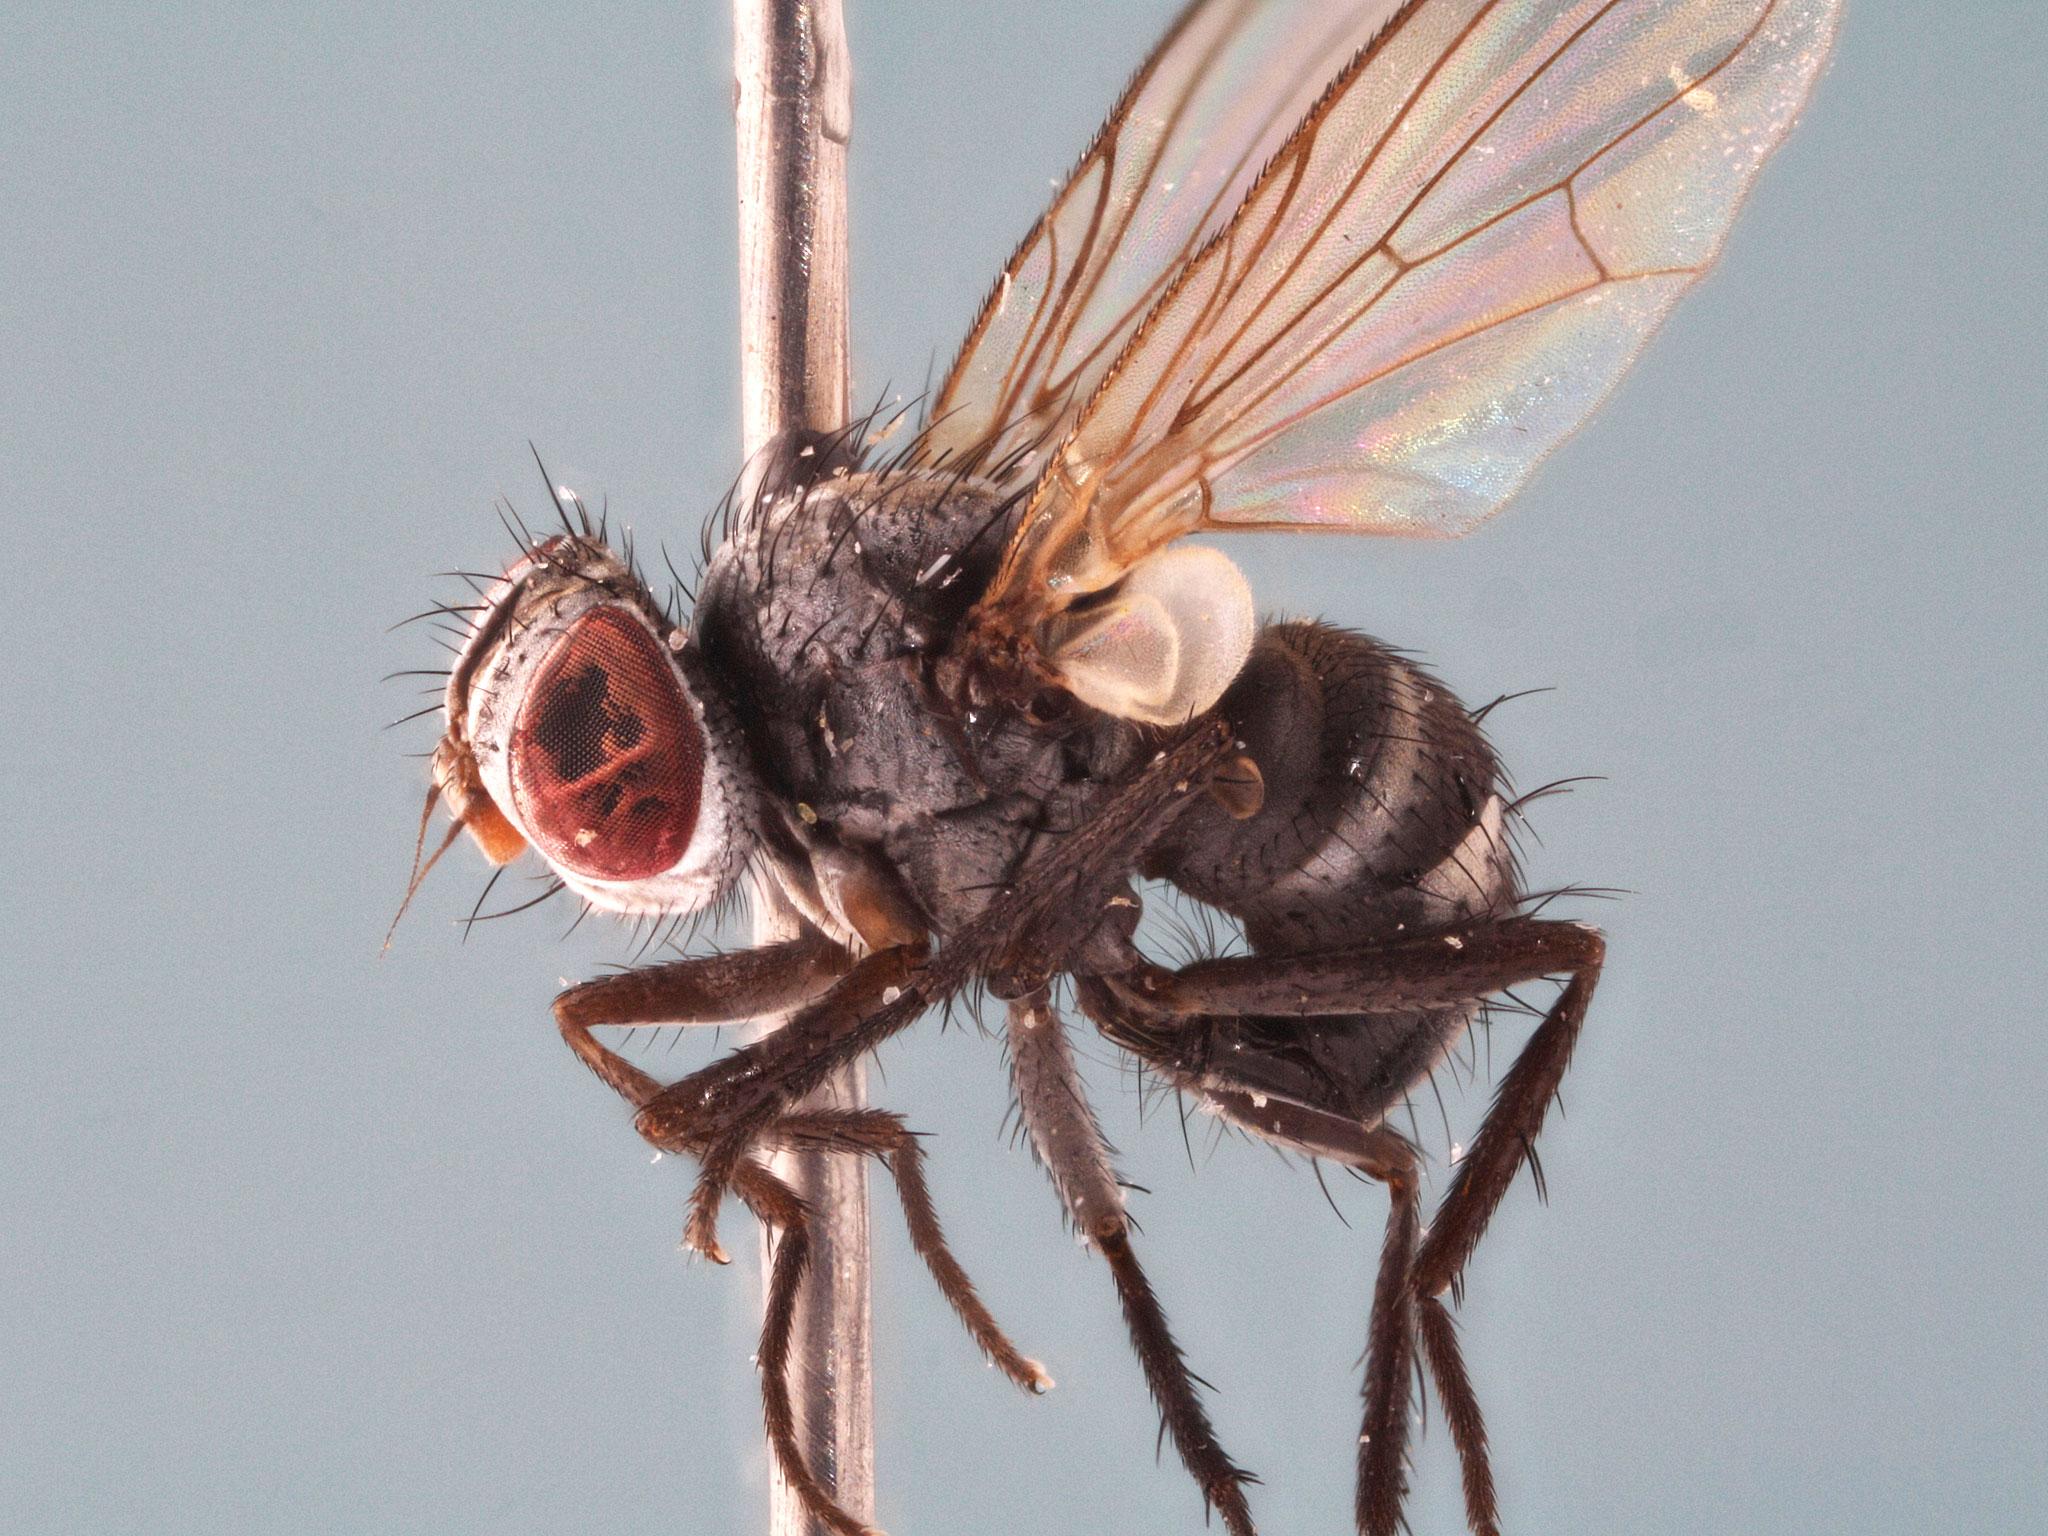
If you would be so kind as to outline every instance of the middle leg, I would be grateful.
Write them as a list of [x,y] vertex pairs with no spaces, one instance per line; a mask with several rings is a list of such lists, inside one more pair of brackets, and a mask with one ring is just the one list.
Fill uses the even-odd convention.
[[1076,1229],[1108,1263],[1135,1350],[1168,1435],[1207,1503],[1217,1509],[1230,1536],[1255,1536],[1243,1485],[1257,1480],[1222,1450],[1183,1354],[1130,1244],[1130,1219],[1107,1145],[1074,1065],[1062,1020],[1042,990],[1009,1005],[1007,1035],[1014,1084],[1023,1124]]

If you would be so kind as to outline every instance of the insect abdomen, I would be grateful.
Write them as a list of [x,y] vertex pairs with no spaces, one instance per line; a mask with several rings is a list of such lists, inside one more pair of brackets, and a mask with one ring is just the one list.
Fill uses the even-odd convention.
[[[1219,705],[1264,776],[1264,801],[1258,813],[1242,821],[1208,808],[1182,823],[1146,870],[1239,919],[1254,953],[1269,954],[1351,948],[1510,908],[1517,898],[1514,862],[1505,839],[1497,761],[1462,703],[1428,674],[1366,637],[1318,624],[1291,623],[1263,630],[1244,671]],[[1355,1119],[1375,1119],[1426,1073],[1469,1022],[1474,1009],[1467,1006],[1326,1019],[1214,1020],[1210,1050],[1229,1053],[1231,1080]]]

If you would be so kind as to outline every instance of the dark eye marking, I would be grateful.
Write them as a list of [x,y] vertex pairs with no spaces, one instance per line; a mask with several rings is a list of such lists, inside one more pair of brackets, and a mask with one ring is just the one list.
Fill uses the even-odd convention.
[[[593,664],[553,687],[539,702],[539,715],[533,724],[530,740],[550,755],[556,777],[566,782],[579,781],[601,767],[609,756],[608,745],[629,746],[643,728],[639,721],[610,701],[608,675],[602,667]],[[632,739],[623,739],[628,729]]]
[[542,663],[519,710],[510,762],[514,796],[533,841],[553,862],[577,873],[608,880],[641,880],[675,867],[689,847],[700,804],[703,738],[672,666],[642,626],[620,611],[599,607],[580,619]]

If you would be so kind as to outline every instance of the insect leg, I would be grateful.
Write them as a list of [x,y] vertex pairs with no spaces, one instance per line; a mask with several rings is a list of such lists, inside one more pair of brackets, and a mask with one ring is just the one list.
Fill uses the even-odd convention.
[[[786,1007],[830,979],[829,958],[800,952],[803,940],[787,944],[622,975],[571,989],[558,999],[556,1010],[563,1035],[579,1057],[628,1101],[643,1109],[666,1093],[663,1085],[603,1045],[590,1031],[601,1024],[723,1020]],[[946,1297],[989,1358],[1019,1384],[1038,1391],[1050,1384],[1041,1367],[1019,1354],[989,1314],[947,1246],[922,1173],[922,1150],[897,1117],[879,1111],[818,1111],[772,1118],[760,1143],[809,1146],[879,1157],[888,1164],[899,1190],[913,1243]],[[758,1356],[768,1437],[786,1480],[816,1521],[839,1536],[868,1536],[868,1529],[842,1510],[805,1463],[798,1446],[787,1378],[796,1297],[811,1258],[808,1220],[802,1201],[761,1163],[748,1156],[731,1169],[731,1186],[760,1221],[778,1233]],[[670,1117],[661,1145],[702,1155],[707,1137]],[[613,1008],[629,1017],[611,1018]]]
[[1411,1276],[1420,1230],[1418,1157],[1411,1143],[1394,1131],[1234,1087],[1214,1076],[1196,1079],[1182,1067],[1192,1046],[1173,1037],[1199,1034],[1210,1021],[1142,1017],[1118,990],[1092,977],[1078,984],[1082,1005],[1108,1037],[1139,1055],[1176,1083],[1267,1138],[1350,1166],[1386,1184],[1390,1197],[1389,1217],[1369,1316],[1363,1415],[1358,1452],[1356,1522],[1366,1536],[1389,1536],[1400,1527],[1405,1492],[1410,1375],[1414,1364],[1417,1304]]
[[1108,981],[1144,1015],[1166,1017],[1213,1016],[1318,1017],[1470,1001],[1523,982],[1559,974],[1584,978],[1587,997],[1604,955],[1604,941],[1597,930],[1579,923],[1514,916],[1478,919],[1362,945],[1291,954],[1246,955],[1203,961],[1173,972],[1144,962]]
[[768,1440],[781,1473],[813,1521],[838,1536],[881,1536],[845,1511],[809,1468],[798,1445],[788,1379],[796,1300],[811,1258],[808,1214],[801,1198],[762,1164],[750,1163],[735,1173],[734,1188],[760,1221],[778,1234],[769,1275],[757,1361],[762,1377],[763,1410]]
[[[872,955],[850,967],[828,990],[800,1008],[775,1033],[743,1047],[675,1083],[663,1085],[630,1068],[613,1085],[638,1108],[635,1127],[652,1146],[697,1156],[702,1166],[683,1237],[687,1246],[721,1263],[726,1259],[716,1237],[716,1209],[749,1149],[783,1110],[840,1064],[914,1021],[923,1008],[922,997],[908,990],[919,951],[904,946]],[[608,1068],[597,1063],[612,1055],[587,1034],[588,1025],[608,1021],[566,1014],[558,1004],[558,1018],[571,1045],[611,1082],[623,1063]]]
[[895,1113],[872,1109],[800,1111],[777,1118],[763,1139],[766,1143],[806,1149],[871,1155],[886,1163],[898,1188],[912,1245],[927,1266],[939,1288],[983,1353],[1016,1384],[1038,1394],[1050,1389],[1053,1381],[1039,1362],[1024,1357],[998,1326],[948,1245],[923,1175],[923,1152],[918,1139]]
[[[1206,961],[1174,973],[1139,964],[1126,976],[1084,982],[1082,1000],[1107,1035],[1247,1128],[1269,1139],[1350,1163],[1379,1178],[1389,1176],[1357,1159],[1370,1148],[1351,1139],[1368,1131],[1339,1115],[1233,1084],[1231,1066],[1241,1020],[1359,1014],[1472,1000],[1520,982],[1564,973],[1566,984],[1504,1079],[1471,1150],[1460,1161],[1430,1229],[1413,1253],[1406,1287],[1414,1315],[1402,1337],[1417,1333],[1461,1461],[1468,1522],[1482,1534],[1498,1528],[1484,1425],[1441,1294],[1453,1285],[1532,1145],[1570,1059],[1604,956],[1604,939],[1580,924],[1512,917],[1467,923],[1362,948]],[[1369,1374],[1366,1440],[1361,1447],[1360,1528],[1377,1534],[1399,1518],[1399,1468],[1375,1470],[1373,1384]],[[1394,1260],[1397,1233],[1390,1227],[1381,1287]],[[1397,1205],[1390,1220],[1401,1223],[1402,1185],[1388,1178]],[[1383,1337],[1377,1299],[1373,1339]]]
[[1472,922],[1352,950],[1212,960],[1171,973],[1148,965],[1110,983],[1140,1016],[1139,1033],[1201,1015],[1202,1040],[1181,1045],[1180,1059],[1227,1060],[1215,1047],[1239,1016],[1314,1017],[1472,1000],[1522,982],[1563,974],[1567,982],[1503,1080],[1473,1146],[1460,1161],[1417,1260],[1416,1288],[1421,1295],[1438,1296],[1455,1282],[1497,1206],[1530,1151],[1570,1060],[1604,959],[1605,941],[1595,929],[1575,923],[1511,916]]
[[[808,1214],[802,1202],[762,1164],[749,1157],[733,1171],[733,1187],[758,1218],[777,1232],[758,1356],[768,1437],[786,1480],[813,1519],[839,1536],[874,1536],[870,1529],[848,1515],[809,1469],[797,1444],[788,1381],[796,1297],[811,1260]],[[773,1121],[760,1143],[879,1155],[890,1166],[901,1194],[912,1239],[949,1301],[990,1359],[1021,1385],[1040,1391],[1051,1384],[1040,1365],[1021,1356],[989,1315],[947,1247],[922,1177],[921,1151],[898,1117],[882,1111],[822,1111],[789,1114]]]
[[[723,1021],[791,1008],[846,973],[852,959],[833,945],[800,939],[752,950],[636,971],[571,988],[559,996],[554,1009],[565,1041],[596,1073],[639,1110],[642,1133],[663,1149],[703,1157],[719,1128],[709,1117],[693,1118],[673,1106],[691,1097],[675,1090],[730,1074],[730,1062],[747,1058],[752,1047],[668,1088],[605,1046],[591,1033],[594,1026]],[[1047,1383],[1042,1368],[1018,1354],[991,1318],[947,1245],[923,1178],[921,1148],[896,1116],[876,1111],[819,1111],[777,1115],[769,1121],[767,1138],[878,1157],[887,1163],[899,1188],[912,1241],[944,1294],[987,1354],[1021,1385],[1041,1391]],[[894,972],[870,963],[860,971]]]
[[814,931],[783,943],[636,969],[572,986],[558,995],[552,1007],[566,1041],[592,1071],[638,1108],[657,1095],[663,1086],[618,1057],[589,1034],[592,1027],[726,1024],[791,1010],[817,998],[853,966],[853,957]]
[[1417,1261],[1418,1293],[1435,1297],[1454,1284],[1524,1159],[1533,1155],[1533,1144],[1567,1068],[1599,974],[1603,948],[1597,934],[1588,934],[1593,941],[1588,957],[1573,974],[1506,1075],[1471,1147],[1459,1162]]
[[1063,1023],[1043,990],[1009,1004],[1008,1037],[1013,1078],[1023,1123],[1074,1224],[1109,1265],[1136,1352],[1167,1431],[1186,1466],[1232,1536],[1250,1536],[1254,1529],[1242,1486],[1256,1478],[1234,1464],[1220,1446],[1183,1355],[1129,1241],[1129,1219],[1109,1151],[1073,1063]]
[[1400,1527],[1406,1489],[1409,1389],[1418,1332],[1460,1460],[1471,1528],[1485,1536],[1495,1532],[1493,1492],[1483,1422],[1441,1301],[1417,1293],[1414,1277],[1420,1226],[1419,1156],[1406,1138],[1382,1124],[1371,1128],[1302,1106],[1216,1086],[1205,1094],[1231,1117],[1273,1139],[1349,1166],[1386,1184],[1391,1203],[1368,1327],[1355,1515],[1359,1530],[1370,1536],[1389,1536]]
[[1469,1523],[1477,1533],[1497,1530],[1497,1510],[1487,1457],[1484,1423],[1458,1348],[1454,1325],[1440,1298],[1457,1280],[1524,1159],[1533,1157],[1533,1144],[1566,1070],[1604,959],[1604,940],[1585,929],[1587,941],[1581,961],[1504,1078],[1471,1149],[1459,1161],[1415,1262],[1414,1280],[1424,1351],[1460,1457]]
[[1454,1323],[1439,1294],[1416,1294],[1415,1303],[1422,1350],[1460,1462],[1462,1486],[1469,1528],[1480,1536],[1498,1536],[1498,1513],[1483,1415],[1462,1358]]

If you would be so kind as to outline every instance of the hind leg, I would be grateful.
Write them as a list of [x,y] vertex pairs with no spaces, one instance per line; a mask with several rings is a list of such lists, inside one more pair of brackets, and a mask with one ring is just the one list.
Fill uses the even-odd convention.
[[[1579,924],[1511,917],[1482,919],[1371,946],[1294,955],[1231,957],[1170,972],[1141,962],[1124,974],[1081,983],[1083,1005],[1108,1037],[1261,1137],[1349,1165],[1388,1184],[1392,1204],[1371,1317],[1357,1504],[1358,1528],[1369,1536],[1389,1536],[1398,1526],[1405,1487],[1406,1381],[1418,1339],[1460,1457],[1468,1521],[1481,1534],[1498,1530],[1484,1425],[1441,1294],[1453,1285],[1533,1144],[1570,1059],[1605,952],[1600,934]],[[1471,1002],[1519,983],[1557,974],[1567,983],[1503,1081],[1471,1150],[1462,1159],[1426,1237],[1419,1233],[1414,1149],[1388,1129],[1243,1086],[1242,1056],[1221,1044],[1243,1017],[1285,1021]]]

